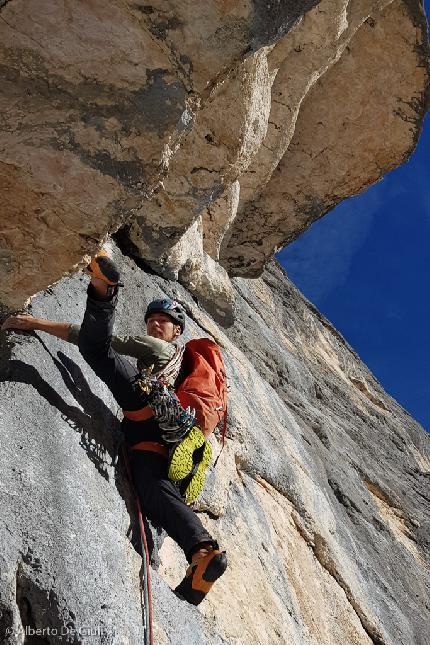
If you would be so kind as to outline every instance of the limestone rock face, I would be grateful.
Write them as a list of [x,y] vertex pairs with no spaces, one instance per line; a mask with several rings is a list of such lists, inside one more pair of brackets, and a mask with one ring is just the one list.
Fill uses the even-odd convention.
[[[171,540],[154,532],[152,576],[156,643],[167,645],[263,644],[332,645],[343,643],[398,645],[428,645],[430,575],[429,514],[430,438],[385,392],[334,328],[300,295],[275,263],[257,280],[233,279],[237,321],[226,331],[218,325],[181,285],[140,270],[132,260],[113,250],[125,283],[119,300],[115,332],[121,335],[142,334],[145,303],[164,294],[182,300],[189,315],[186,339],[208,335],[223,347],[230,387],[227,441],[216,466],[211,467],[205,490],[197,505],[203,522],[227,551],[230,567],[198,609],[189,606],[170,592],[185,573],[186,559]],[[136,515],[121,460],[117,463],[119,421],[117,407],[106,388],[85,363],[74,346],[42,334],[2,334],[0,340],[1,409],[0,496],[2,519],[0,526],[0,641],[6,645],[22,645],[25,626],[52,630],[45,643],[133,644],[143,642],[139,587],[140,560],[126,534]],[[32,309],[36,316],[81,322],[87,278],[78,273],[33,298]],[[221,448],[213,436],[215,456]]]
[[211,0],[202,4],[173,0],[148,3],[115,0],[66,3],[39,0],[37,17],[28,2],[17,0],[0,4],[0,189],[4,200],[0,228],[0,265],[3,277],[0,289],[0,302],[7,308],[19,308],[28,297],[85,263],[108,236],[120,228],[122,242],[155,271],[168,278],[177,277],[202,303],[207,301],[206,287],[220,303],[220,322],[232,321],[233,309],[228,275],[258,276],[271,255],[343,199],[362,190],[408,157],[417,139],[425,109],[429,59],[425,19],[419,0],[317,0],[279,2]]
[[[425,111],[425,93],[428,80],[428,68],[423,62],[423,51],[411,44],[420,40],[421,30],[409,3],[395,1],[368,16],[343,15],[344,24],[334,23],[340,30],[339,38],[322,48],[301,46],[308,29],[315,29],[315,18],[326,4],[321,3],[303,22],[294,34],[293,48],[281,65],[279,82],[273,87],[275,114],[267,146],[275,149],[275,155],[260,154],[243,179],[247,190],[242,190],[238,213],[223,244],[219,260],[233,274],[250,276],[259,274],[272,253],[294,239],[312,223],[345,198],[358,193],[404,161],[414,148]],[[299,62],[303,56],[306,66],[313,67],[313,75],[306,76]],[[304,77],[309,79],[308,91],[303,95]],[[277,134],[286,127],[286,140]],[[391,56],[395,48],[396,62]],[[299,105],[300,109],[292,110],[293,105]],[[331,60],[330,69],[323,73]]]
[[[209,1],[92,0],[68,2],[0,0],[0,189],[3,200],[0,227],[0,310],[20,307],[33,294],[32,311],[37,316],[79,323],[83,313],[87,277],[76,271],[113,231],[128,255],[113,247],[126,286],[118,304],[116,334],[142,334],[146,302],[168,294],[184,303],[190,318],[186,339],[208,335],[223,347],[231,387],[227,443],[197,505],[203,522],[228,552],[230,567],[198,610],[180,601],[171,591],[183,575],[186,561],[173,542],[155,530],[151,531],[156,642],[164,645],[241,643],[428,645],[430,578],[430,438],[384,391],[337,332],[301,296],[274,263],[255,281],[234,276],[258,277],[274,251],[289,242],[341,200],[360,191],[406,159],[416,143],[425,110],[429,60],[425,20],[419,0]],[[0,505],[0,641],[6,645],[31,645],[26,627],[45,629],[44,643],[120,645],[143,642],[139,586],[140,559],[130,543],[128,527],[136,523],[133,499],[119,455],[119,413],[110,393],[83,361],[76,347],[42,334],[21,335],[0,333]],[[216,456],[221,451],[216,438],[211,437]]]
[[266,49],[262,50],[238,65],[225,80],[214,89],[197,116],[191,131],[171,162],[169,173],[155,197],[145,205],[130,226],[130,239],[138,248],[142,256],[156,264],[162,252],[180,238],[206,206],[217,200],[226,186],[232,184],[248,165],[260,146],[265,136],[270,108],[270,95],[271,79],[268,73]]
[[222,241],[236,215],[239,203],[240,189],[240,181],[236,181],[226,188],[221,197],[205,210],[203,217],[203,245],[206,252],[215,260],[219,260],[219,254]]
[[[0,188],[3,199],[0,235],[0,262],[3,275],[0,300],[8,307],[18,307],[29,296],[71,271],[99,246],[108,235],[138,213],[168,169],[170,161],[213,88],[220,86],[226,73],[244,60],[246,54],[280,39],[315,1],[272,3],[250,0],[239,3],[215,0],[197,4],[178,0],[148,4],[140,1],[92,0],[85,2],[58,2],[39,0],[36,16],[31,3],[18,0],[0,3],[1,18],[0,25]],[[240,115],[249,112],[249,101],[236,102]],[[246,163],[249,145],[245,142],[237,164]],[[203,170],[197,183],[207,184]]]
[[132,4],[111,2],[107,11],[105,2],[57,3],[43,0],[38,4],[37,17],[29,4],[19,1],[6,4],[1,10],[0,36],[1,92],[1,191],[5,198],[0,236],[4,267],[8,277],[2,287],[5,291],[3,301],[12,304],[53,281],[80,261],[85,253],[92,252],[109,231],[128,215],[130,209],[136,208],[158,175],[180,126],[188,102],[187,91],[181,80],[174,76],[168,53],[141,24],[141,14]]
[[346,0],[323,0],[274,45],[263,48],[236,66],[209,95],[170,166],[168,176],[154,196],[132,222],[129,233],[137,254],[149,261],[153,268],[167,276],[165,254],[202,214],[204,249],[232,275],[258,276],[273,253],[294,239],[312,223],[345,198],[360,192],[407,158],[414,148],[426,108],[429,61],[425,19],[418,3],[386,0],[350,3]]

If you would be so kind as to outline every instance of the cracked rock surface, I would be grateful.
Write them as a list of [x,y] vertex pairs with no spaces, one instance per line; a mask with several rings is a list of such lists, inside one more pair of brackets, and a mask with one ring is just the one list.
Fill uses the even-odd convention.
[[[155,532],[152,569],[156,642],[162,645],[276,643],[315,645],[362,644],[427,645],[430,614],[429,504],[430,500],[430,437],[382,388],[335,329],[298,292],[274,262],[258,280],[233,279],[237,318],[229,330],[222,329],[180,284],[145,272],[116,249],[113,255],[121,267],[125,287],[121,292],[116,323],[116,334],[142,334],[145,303],[164,294],[184,301],[190,319],[185,338],[209,335],[222,345],[231,387],[227,442],[216,467],[211,467],[206,488],[197,505],[203,521],[228,552],[230,567],[198,609],[181,602],[171,591],[183,575],[187,563],[173,542]],[[0,638],[6,645],[22,645],[25,626],[65,630],[69,637],[50,635],[44,643],[122,644],[143,642],[138,576],[141,562],[126,534],[134,519],[133,503],[120,461],[116,463],[119,421],[116,407],[107,389],[81,359],[76,347],[42,334],[2,334],[0,351],[1,399],[0,503],[2,508],[0,570]],[[87,278],[78,273],[33,298],[32,311],[36,316],[79,323],[82,317]],[[213,437],[215,455],[221,449]]]
[[[222,244],[220,261],[232,275],[258,276],[273,253],[295,239],[314,222],[343,200],[360,192],[405,161],[414,148],[427,107],[425,96],[428,85],[428,56],[426,26],[415,4],[396,0],[392,2],[368,3],[322,2],[304,18],[291,35],[283,39],[271,54],[275,62],[280,59],[279,68],[272,90],[272,107],[267,136],[254,161],[241,179],[241,195],[237,214]],[[324,40],[325,29],[331,36]]]
[[36,15],[30,2],[15,0],[0,4],[0,190],[3,198],[0,231],[0,269],[7,278],[0,285],[0,301],[6,308],[19,308],[28,297],[83,265],[108,236],[120,229],[121,243],[161,276],[179,280],[203,304],[220,303],[209,311],[226,326],[234,316],[232,276],[258,277],[273,253],[292,240],[342,200],[361,191],[406,160],[415,147],[426,108],[429,62],[426,22],[420,0],[308,0],[302,1],[212,0],[205,2],[120,0],[77,2],[38,1]]
[[[171,161],[189,131],[194,136],[193,121],[213,89],[252,52],[280,39],[316,1],[268,3],[257,0],[245,0],[239,3],[218,0],[196,3],[173,0],[149,3],[138,0],[95,0],[72,2],[37,1],[37,13],[26,0],[0,3],[0,190],[4,201],[0,234],[0,267],[9,278],[1,286],[1,299],[8,307],[19,307],[26,298],[72,270],[110,234],[137,215],[166,175]],[[248,100],[243,100],[239,114],[249,113]],[[206,191],[204,169],[198,179]],[[153,221],[147,208],[148,228]],[[260,93],[256,82],[252,93]]]

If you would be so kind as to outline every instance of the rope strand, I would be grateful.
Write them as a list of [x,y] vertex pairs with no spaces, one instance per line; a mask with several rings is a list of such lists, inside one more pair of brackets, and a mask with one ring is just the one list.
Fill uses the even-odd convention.
[[133,483],[128,455],[125,447],[123,444],[123,454],[129,481],[134,494],[138,515],[139,527],[142,552],[142,567],[143,573],[140,579],[140,586],[144,634],[144,641],[145,645],[153,645],[153,623],[152,600],[150,573],[150,563],[149,552],[140,501],[134,488]]

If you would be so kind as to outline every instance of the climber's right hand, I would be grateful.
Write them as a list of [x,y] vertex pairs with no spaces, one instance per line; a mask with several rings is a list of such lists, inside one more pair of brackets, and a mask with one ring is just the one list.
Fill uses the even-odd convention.
[[28,314],[18,314],[7,317],[1,326],[1,330],[5,330],[9,329],[31,331],[37,329],[37,319],[32,316]]

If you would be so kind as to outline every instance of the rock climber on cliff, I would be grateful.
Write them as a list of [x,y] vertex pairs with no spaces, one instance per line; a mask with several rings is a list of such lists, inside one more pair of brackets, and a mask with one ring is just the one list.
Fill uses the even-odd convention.
[[[213,584],[225,571],[227,564],[225,552],[220,551],[217,543],[203,526],[199,518],[187,503],[196,498],[203,488],[206,468],[211,458],[211,449],[201,429],[196,425],[195,410],[183,407],[173,390],[183,377],[183,348],[176,341],[185,329],[185,311],[179,303],[167,298],[153,301],[148,305],[145,316],[147,336],[137,338],[127,337],[123,339],[112,335],[120,275],[114,262],[103,252],[89,264],[90,281],[85,314],[81,326],[35,318],[25,314],[8,317],[1,329],[40,330],[78,345],[81,354],[97,375],[104,381],[123,410],[124,417],[122,424],[125,444],[129,450],[131,471],[135,488],[145,515],[156,525],[164,528],[183,550],[190,565],[184,578],[174,591],[182,598],[195,605],[199,605]],[[137,370],[123,355],[137,358]]]

